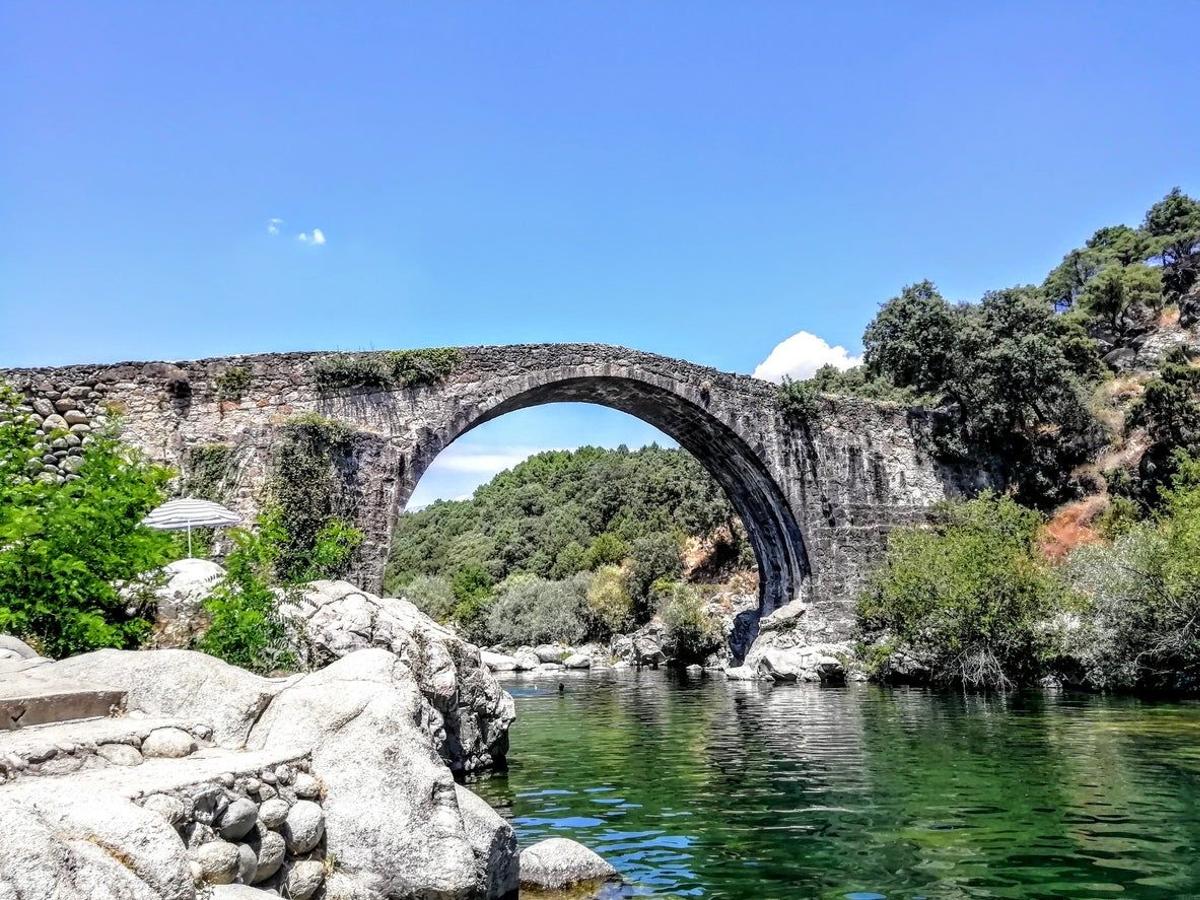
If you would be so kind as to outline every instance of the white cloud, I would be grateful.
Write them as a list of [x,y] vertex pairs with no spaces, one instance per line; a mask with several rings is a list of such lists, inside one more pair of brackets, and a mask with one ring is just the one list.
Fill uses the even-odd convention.
[[269,218],[267,226],[267,233],[271,235],[278,235],[280,232],[280,227],[283,223],[282,218]]
[[456,452],[453,446],[436,459],[434,465],[451,472],[494,475],[516,465],[535,454],[551,448],[536,447],[506,448],[491,452]]
[[302,232],[297,235],[297,240],[302,243],[308,243],[315,246],[320,246],[326,244],[326,238],[321,228],[313,228],[311,232]]
[[753,373],[755,377],[781,383],[784,377],[800,380],[810,377],[822,366],[829,364],[840,370],[844,370],[862,363],[862,356],[852,356],[843,346],[830,346],[824,339],[805,331],[800,331],[777,345],[763,362],[758,365]]

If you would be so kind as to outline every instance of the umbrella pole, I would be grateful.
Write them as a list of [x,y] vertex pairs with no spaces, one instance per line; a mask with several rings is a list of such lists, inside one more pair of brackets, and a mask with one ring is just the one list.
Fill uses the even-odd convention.
[[189,522],[187,529],[188,549],[188,557],[192,559],[192,539],[191,526]]

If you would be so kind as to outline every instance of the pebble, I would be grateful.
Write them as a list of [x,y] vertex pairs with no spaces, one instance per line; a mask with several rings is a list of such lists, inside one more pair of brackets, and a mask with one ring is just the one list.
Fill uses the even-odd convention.
[[276,830],[281,828],[287,818],[290,807],[286,802],[278,798],[272,798],[264,801],[259,808],[259,819],[266,828]]
[[192,859],[200,865],[202,880],[211,884],[228,884],[233,882],[237,876],[240,859],[239,849],[236,845],[223,841],[210,841],[199,846],[192,850]]
[[188,756],[197,749],[196,740],[188,733],[179,728],[167,727],[157,729],[151,732],[142,743],[141,753],[148,758],[180,758]]
[[310,900],[321,886],[324,880],[324,865],[321,861],[307,860],[295,863],[289,868],[284,883],[284,895],[294,900]]
[[309,800],[299,800],[289,811],[281,831],[290,852],[299,855],[312,851],[320,842],[324,833],[324,813],[320,806]]
[[221,836],[228,840],[236,840],[242,838],[252,830],[258,818],[259,809],[257,804],[246,798],[237,798],[231,802],[221,815],[218,825]]

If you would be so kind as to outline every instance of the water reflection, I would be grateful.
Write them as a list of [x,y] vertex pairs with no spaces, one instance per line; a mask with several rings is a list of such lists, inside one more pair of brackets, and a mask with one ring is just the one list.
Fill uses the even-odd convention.
[[1200,706],[1085,697],[965,695],[857,686],[839,689],[728,683],[722,677],[682,680],[647,671],[568,679],[561,695],[556,681],[514,680],[509,685],[519,703],[509,772],[472,785],[514,821],[523,845],[550,835],[574,836],[614,862],[630,882],[623,894],[731,898],[862,898],[1195,897],[1200,889]]

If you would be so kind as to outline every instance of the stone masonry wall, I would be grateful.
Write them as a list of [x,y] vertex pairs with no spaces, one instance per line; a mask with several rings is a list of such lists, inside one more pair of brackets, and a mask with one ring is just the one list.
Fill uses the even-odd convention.
[[[832,635],[849,628],[852,595],[878,560],[889,528],[921,519],[930,504],[973,487],[974,475],[944,468],[926,452],[927,417],[919,410],[855,399],[826,399],[822,413],[802,430],[787,426],[778,410],[776,385],[644,352],[591,343],[461,348],[455,369],[441,383],[419,386],[321,391],[313,367],[325,353],[283,353],[177,362],[128,363],[1,371],[25,396],[44,433],[46,451],[36,477],[69,479],[89,434],[111,415],[121,416],[123,439],[186,474],[199,447],[225,446],[231,460],[222,500],[248,517],[258,509],[280,427],[298,413],[315,412],[355,428],[350,465],[343,470],[344,489],[357,524],[368,535],[353,577],[361,587],[379,586],[392,526],[425,469],[452,440],[481,423],[522,407],[566,400],[599,403],[636,415],[674,437],[715,475],[746,522],[764,573],[763,604],[769,610],[799,595],[816,603]],[[230,381],[243,383],[231,394]]]

